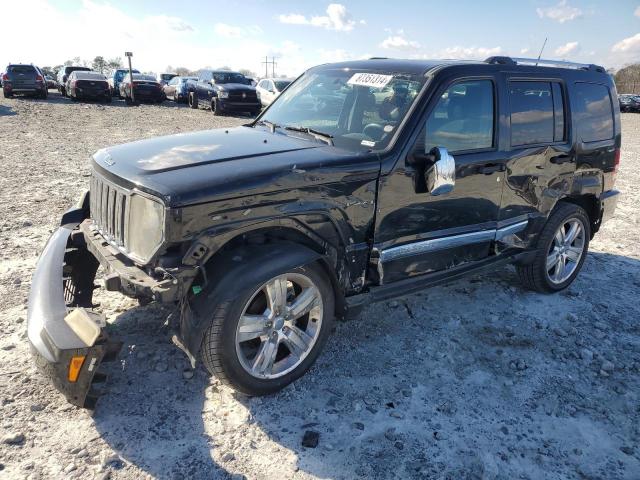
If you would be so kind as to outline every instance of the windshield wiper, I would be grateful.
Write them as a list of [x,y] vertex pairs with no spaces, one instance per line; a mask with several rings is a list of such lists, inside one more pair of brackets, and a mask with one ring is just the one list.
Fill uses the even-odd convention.
[[269,127],[271,131],[271,133],[274,133],[276,129],[276,128],[280,128],[280,125],[278,125],[275,123],[268,120],[260,120],[254,123],[257,124],[264,125]]
[[328,145],[332,146],[334,145],[333,140],[334,136],[330,134],[326,133],[307,127],[289,126],[285,126],[284,129],[286,130],[299,132],[309,134],[318,140],[325,141]]

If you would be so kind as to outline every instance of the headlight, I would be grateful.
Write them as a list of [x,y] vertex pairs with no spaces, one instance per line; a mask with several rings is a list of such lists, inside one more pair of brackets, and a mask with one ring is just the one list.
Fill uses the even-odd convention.
[[219,91],[218,93],[218,97],[222,99],[227,98],[228,98],[229,94],[227,91]]
[[129,215],[129,219],[127,227],[127,236],[125,244],[129,254],[133,259],[146,264],[156,252],[161,245],[164,238],[165,210],[164,205],[160,202],[138,194],[134,194],[130,196]]

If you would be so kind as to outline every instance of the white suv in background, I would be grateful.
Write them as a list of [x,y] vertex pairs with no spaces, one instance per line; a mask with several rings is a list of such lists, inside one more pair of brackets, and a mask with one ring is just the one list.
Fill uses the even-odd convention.
[[269,79],[264,79],[260,80],[256,87],[262,106],[269,106],[292,81],[292,80],[284,78],[273,78]]

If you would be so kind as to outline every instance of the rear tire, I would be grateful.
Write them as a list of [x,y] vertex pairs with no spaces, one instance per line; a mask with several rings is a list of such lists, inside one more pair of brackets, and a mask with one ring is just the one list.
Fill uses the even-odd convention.
[[[534,260],[531,264],[523,265],[517,265],[516,269],[521,281],[525,287],[543,293],[554,293],[565,289],[574,281],[581,269],[586,257],[591,236],[590,225],[590,220],[585,210],[574,204],[561,202],[552,213],[538,238]],[[569,241],[574,227],[579,231],[574,241]]]
[[[332,327],[335,305],[333,289],[322,267],[317,262],[289,270],[271,272],[270,280],[264,283],[258,283],[248,276],[242,279],[243,288],[239,289],[229,300],[218,302],[207,296],[207,289],[197,296],[192,305],[195,314],[204,316],[211,323],[203,338],[201,349],[202,360],[208,371],[222,382],[247,395],[264,395],[276,392],[299,378],[312,366],[325,344]],[[239,275],[232,270],[226,273],[229,279]],[[302,310],[306,313],[297,317]]]
[[3,91],[3,94],[4,98],[12,98],[12,93],[5,91]]

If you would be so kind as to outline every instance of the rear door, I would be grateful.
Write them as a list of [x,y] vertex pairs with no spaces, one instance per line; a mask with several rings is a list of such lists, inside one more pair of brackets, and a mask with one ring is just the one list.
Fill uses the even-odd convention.
[[566,194],[572,177],[576,169],[576,153],[572,138],[575,134],[568,119],[568,86],[562,77],[533,77],[525,73],[511,73],[504,76],[505,87],[504,92],[507,109],[506,121],[506,140],[508,144],[508,158],[503,198],[499,219],[506,222],[526,221],[533,217],[545,216],[555,204],[560,197]]

